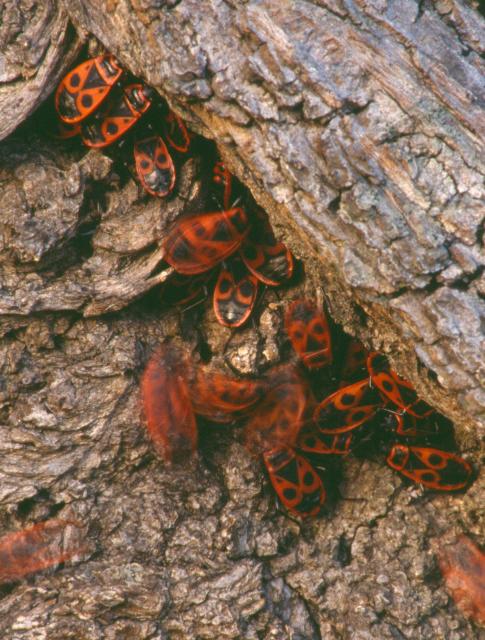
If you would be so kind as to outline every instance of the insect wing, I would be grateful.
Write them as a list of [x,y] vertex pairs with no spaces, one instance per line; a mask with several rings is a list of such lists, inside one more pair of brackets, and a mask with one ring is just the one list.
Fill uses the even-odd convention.
[[56,138],[64,140],[69,139],[81,134],[81,126],[79,123],[71,125],[58,120],[57,123],[57,131],[55,134]]
[[213,293],[213,307],[216,317],[220,324],[231,328],[238,327],[245,323],[253,310],[257,295],[258,287],[258,281],[252,274],[248,273],[241,262],[233,259],[229,263],[227,267],[222,267]]
[[353,442],[353,434],[341,434],[331,435],[318,432],[314,429],[308,429],[301,432],[296,445],[297,449],[307,456],[316,457],[334,455],[341,456],[350,453]]
[[170,146],[180,153],[184,153],[188,152],[190,145],[190,136],[182,119],[177,114],[170,110],[169,112],[162,121],[164,136]]
[[418,431],[417,422],[417,418],[408,412],[404,412],[403,414],[395,414],[396,424],[396,434],[402,437],[416,437]]
[[438,449],[425,447],[410,447],[396,443],[392,448],[387,458],[387,464],[406,477],[428,488],[443,491],[453,491],[463,489],[470,481],[472,474],[471,465],[458,455]]
[[135,83],[124,87],[122,93],[109,106],[106,110],[98,114],[89,122],[83,123],[82,132],[82,139],[85,145],[94,148],[101,148],[109,145],[116,141],[134,126],[151,105],[151,98],[152,90],[146,85]]
[[248,220],[243,208],[234,208],[227,211],[222,211],[199,214],[178,221],[167,235],[163,244],[165,251],[164,259],[180,273],[187,275],[199,274],[207,271],[236,251],[243,240],[248,228]]
[[376,390],[369,386],[369,378],[357,382],[340,389],[329,396],[316,407],[314,414],[314,419],[319,426],[319,432],[329,434],[345,433],[355,429],[374,417],[378,408],[382,405],[382,401]]
[[250,272],[263,283],[269,286],[278,286],[290,279],[293,273],[294,265],[293,255],[283,242],[278,242],[273,245],[267,245],[256,243],[248,240],[244,242],[240,252],[243,260]]
[[346,381],[358,380],[365,376],[367,372],[366,362],[368,355],[368,351],[360,341],[352,337],[347,346],[344,358],[344,364],[341,371],[341,378]]
[[403,410],[408,412],[418,418],[423,418],[434,412],[433,408],[423,401],[419,399],[415,390],[411,383],[394,372],[390,368],[386,357],[377,352],[371,352],[368,357],[367,362],[368,369],[372,382],[379,390],[383,395],[387,399]]
[[261,399],[265,389],[265,384],[258,380],[243,380],[232,377],[210,368],[201,366],[195,369],[189,383],[190,395],[195,413],[217,421],[228,422],[237,417],[250,408]]
[[243,244],[240,251],[242,259],[251,273],[257,277],[260,281],[269,286],[277,286],[290,279],[293,273],[294,265],[293,255],[284,243],[278,241],[275,237],[267,215],[259,206],[255,211],[255,219],[248,237]]
[[267,380],[268,388],[263,401],[252,415],[245,427],[245,438],[248,449],[254,453],[258,453],[282,446],[293,446],[303,425],[308,393],[306,384],[293,367],[284,366],[272,372],[271,377]]
[[294,515],[301,518],[316,516],[319,512],[326,498],[326,493],[321,478],[313,467],[305,458],[289,448],[273,449],[264,453],[263,458],[271,483],[283,506]]
[[62,121],[68,124],[79,123],[95,111],[105,99],[120,77],[123,71],[116,60],[112,55],[107,54],[93,58],[82,63],[66,75],[57,88],[54,99],[57,112]]
[[174,305],[183,305],[203,295],[205,285],[207,281],[207,275],[205,274],[190,277],[174,272],[166,282],[162,286],[161,292],[163,302]]
[[159,348],[149,360],[142,377],[141,384],[141,393],[147,429],[156,451],[166,462],[181,462],[193,454],[197,445],[197,431],[195,417],[190,400],[190,396],[186,378],[188,367],[186,360],[172,347],[166,345]]
[[153,136],[136,142],[134,148],[134,154],[136,170],[139,180],[146,191],[152,195],[160,197],[165,197],[171,192],[175,184],[176,173],[172,159],[164,142],[160,136]]
[[320,368],[332,362],[331,338],[326,315],[315,306],[313,302],[305,300],[295,300],[289,307],[285,316],[285,328],[293,347],[305,366],[310,369]]

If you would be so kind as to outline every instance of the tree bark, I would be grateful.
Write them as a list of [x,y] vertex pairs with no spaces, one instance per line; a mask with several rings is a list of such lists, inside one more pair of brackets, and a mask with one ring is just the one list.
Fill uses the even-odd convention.
[[76,33],[69,24],[68,14],[53,0],[26,2],[14,0],[5,0],[2,4],[2,23],[0,29],[0,59],[1,63],[0,82],[0,111],[2,115],[0,123],[0,140],[7,136],[35,110],[53,90],[60,80],[64,71],[74,60],[80,49],[80,41]]
[[483,142],[485,127],[483,71],[484,25],[479,15],[464,2],[447,0],[436,3],[322,0],[317,2],[268,0],[243,3],[202,1],[166,2],[159,12],[152,3],[107,2],[102,9],[95,0],[76,0],[65,5],[75,23],[93,34],[132,71],[160,91],[201,133],[216,140],[228,163],[287,232],[285,238],[307,263],[309,254],[314,258],[306,271],[323,284],[334,319],[390,356],[399,371],[412,379],[424,397],[471,431],[484,424],[485,398],[481,323],[484,315],[483,232]]
[[[184,315],[163,309],[158,286],[166,278],[160,245],[167,226],[182,212],[199,210],[204,198],[204,154],[182,164],[175,197],[162,203],[143,196],[112,159],[96,151],[85,153],[43,134],[46,107],[0,145],[0,173],[0,536],[48,518],[72,517],[82,525],[88,551],[57,571],[42,573],[18,584],[0,586],[0,632],[6,640],[55,639],[344,638],[479,638],[479,629],[453,607],[438,575],[435,551],[461,531],[483,540],[483,479],[459,496],[425,494],[404,484],[379,458],[347,460],[333,486],[339,495],[323,519],[298,524],[277,511],[262,470],[240,445],[238,432],[201,425],[199,457],[186,469],[171,468],[156,459],[140,425],[138,378],[150,351],[165,337],[182,339],[197,352],[202,335],[215,361],[252,375],[257,361],[278,362],[283,302],[269,290],[257,325],[232,334],[212,321],[205,304]],[[35,90],[27,77],[19,87],[6,80],[0,90],[5,117],[0,137],[8,135],[44,98],[71,64],[79,39],[64,18],[67,11],[81,38],[90,32],[130,70],[156,88],[195,130],[216,142],[226,162],[270,213],[276,232],[304,262],[305,277],[300,289],[311,297],[324,293],[333,318],[347,331],[389,355],[397,370],[415,383],[422,396],[456,422],[459,440],[470,461],[478,461],[485,406],[483,383],[483,136],[485,129],[483,74],[484,20],[463,1],[362,0],[132,1],[70,0],[50,7],[52,31],[35,36],[34,22],[22,17],[20,31],[40,41],[51,32],[51,52],[38,56]]]

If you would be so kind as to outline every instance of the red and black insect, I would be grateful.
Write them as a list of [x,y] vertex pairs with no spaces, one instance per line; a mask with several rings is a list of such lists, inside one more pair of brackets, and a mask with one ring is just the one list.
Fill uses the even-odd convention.
[[120,78],[123,72],[116,59],[111,54],[103,54],[82,63],[66,75],[57,88],[55,95],[55,106],[61,120],[65,123],[72,125],[86,119],[101,105]]
[[344,456],[349,454],[355,441],[353,434],[343,433],[333,435],[324,433],[314,428],[307,428],[302,430],[297,441],[296,446],[297,450],[309,457],[314,458],[332,456]]
[[284,365],[271,373],[267,380],[268,388],[263,399],[258,405],[246,424],[245,429],[246,446],[254,454],[262,453],[264,462],[271,482],[283,506],[292,514],[302,518],[316,515],[325,501],[326,493],[322,480],[318,472],[303,455],[295,450],[304,421],[308,398],[308,387],[296,369],[290,365]]
[[278,286],[289,280],[293,274],[294,264],[293,255],[283,242],[277,241],[275,237],[267,215],[261,208],[255,207],[255,214],[256,219],[247,237],[241,247],[240,252],[243,261],[251,273],[263,283],[269,286]]
[[56,566],[71,559],[76,555],[84,552],[85,548],[69,536],[72,531],[72,527],[80,527],[79,523],[70,520],[56,519],[51,519],[16,532],[10,533],[0,538],[0,584],[18,580],[32,573]]
[[258,279],[247,271],[240,259],[236,256],[231,258],[229,262],[221,268],[213,293],[213,307],[215,315],[220,324],[229,327],[238,327],[245,323],[251,314],[254,307],[258,291]]
[[209,270],[235,252],[241,244],[248,230],[248,219],[244,210],[240,208],[235,208],[225,211],[219,211],[199,214],[178,220],[164,239],[163,246],[165,251],[164,258],[177,272],[186,275],[200,274]]
[[205,366],[195,367],[190,377],[189,386],[190,396],[194,412],[216,422],[230,422],[247,413],[254,405],[260,401],[266,388],[266,384],[261,380],[242,380]]
[[369,378],[365,379],[342,388],[330,395],[317,406],[314,413],[314,419],[317,423],[321,433],[333,434],[344,433],[351,431],[372,419],[376,414],[377,410],[382,406],[382,401],[378,393],[369,384]]
[[252,414],[245,426],[245,439],[247,448],[255,454],[281,447],[293,447],[304,422],[308,396],[308,385],[293,365],[283,365],[271,371],[266,379],[267,390],[263,400]]
[[[457,454],[429,446],[430,430],[428,421],[402,409],[388,398],[368,377],[335,390],[317,405],[305,377],[294,364],[282,365],[271,370],[261,379],[241,380],[203,365],[193,365],[188,357],[164,346],[149,362],[142,380],[142,392],[148,429],[157,450],[167,460],[180,459],[194,452],[197,439],[195,414],[214,422],[227,423],[241,419],[245,419],[244,440],[247,448],[253,455],[262,455],[271,483],[282,503],[290,513],[299,517],[315,516],[327,499],[321,467],[326,469],[376,436],[384,445],[391,429],[393,438],[413,439],[413,445],[393,443],[388,449],[387,464],[405,477],[428,488],[443,491],[464,489],[472,479],[472,467]],[[312,328],[320,313],[313,304],[305,300],[296,300],[285,317],[303,324],[306,318]],[[309,362],[313,366],[316,353],[320,359],[322,348],[326,361],[330,362],[330,342],[323,344],[320,339],[312,350],[308,348],[307,332],[304,326],[295,342],[303,359],[309,354]],[[357,367],[350,367],[353,375],[361,369],[362,358],[354,358],[361,361]],[[411,405],[414,409],[420,400],[413,396]],[[419,440],[419,435],[424,435],[426,447]],[[338,381],[333,380],[332,385],[338,386]],[[435,429],[440,424],[434,419]],[[372,353],[371,364],[376,363]],[[325,376],[327,390],[329,382]]]
[[81,137],[84,144],[89,147],[96,148],[103,148],[115,142],[136,124],[144,113],[148,110],[152,103],[153,90],[146,85],[139,83],[134,83],[125,86],[115,100],[111,101],[107,108],[97,113],[89,120],[83,123],[81,130]]
[[[256,270],[247,268],[239,256],[233,255],[243,245],[249,233],[253,233],[253,226],[244,209],[239,206],[220,211],[199,214],[177,221],[168,234],[164,242],[166,260],[179,274],[190,275],[205,273],[230,256],[230,261],[221,268],[213,293],[213,307],[216,318],[222,325],[233,328],[239,327],[245,323],[250,316],[255,305],[260,281],[276,286],[280,281],[268,281]],[[235,180],[220,160],[214,164],[212,182],[223,192],[214,197],[216,202],[226,207],[231,202]],[[289,252],[291,267],[285,276],[291,275],[293,260]],[[272,232],[266,219],[269,230],[266,235]]]
[[466,487],[472,476],[472,466],[458,455],[438,449],[426,447],[411,446],[396,444],[392,448],[387,458],[388,465],[406,477],[428,488],[443,491],[453,491],[460,490]]
[[285,316],[285,328],[293,347],[305,366],[309,369],[317,369],[332,363],[331,337],[325,313],[317,308],[313,302],[306,300],[296,300],[290,304]]
[[326,498],[326,492],[321,478],[315,469],[304,457],[288,447],[284,447],[263,452],[263,459],[271,482],[278,497],[285,508],[294,515],[301,518],[315,516],[319,513]]
[[173,189],[175,184],[176,174],[172,158],[163,139],[159,136],[154,136],[135,142],[134,149],[134,154],[136,170],[140,182],[146,191],[152,195],[160,197],[167,196]]
[[168,112],[162,119],[162,127],[165,138],[171,147],[180,153],[187,153],[189,150],[191,141],[191,137],[182,119],[177,114],[170,110]]
[[185,153],[189,150],[191,138],[181,118],[166,107],[164,108],[153,90],[144,83],[130,81],[113,55],[105,54],[81,63],[62,80],[57,89],[54,101],[60,120],[57,136],[63,140],[79,135],[87,147],[104,148],[118,141],[136,126],[152,105],[156,105],[155,114],[144,128],[142,139],[135,144],[134,153],[136,173],[144,189],[153,196],[165,197],[171,193],[174,187],[176,176],[175,166],[164,140],[158,133],[159,128],[163,128],[168,144],[179,153]]
[[400,376],[390,368],[387,358],[383,355],[377,352],[371,352],[368,357],[367,362],[368,369],[372,382],[387,400],[391,401],[394,405],[418,418],[422,418],[429,415],[433,412],[433,408],[423,401],[419,399],[415,390],[411,383]]
[[[236,266],[231,265],[227,270],[221,273],[214,295],[214,310],[217,318],[224,326],[240,326],[250,315],[255,302],[258,285],[258,281],[269,286],[278,286],[291,277],[293,272],[293,256],[283,243],[277,241],[274,235],[266,213],[252,202],[251,207],[251,220],[248,232],[241,245],[239,253],[245,268],[243,269],[240,260],[235,260]],[[241,194],[241,185],[227,169],[222,161],[218,160],[215,164],[213,170],[213,182],[218,188],[215,200],[223,203],[225,208],[229,206],[235,195],[235,189]],[[236,314],[238,325],[230,322],[225,314],[218,308],[217,301],[220,297],[217,288],[221,285],[226,288],[227,292],[221,300],[234,299],[238,282],[247,290],[238,304],[242,312]],[[234,310],[236,306],[231,303],[230,308]]]
[[187,376],[189,365],[187,359],[176,349],[170,345],[162,345],[150,359],[144,371],[141,381],[141,393],[147,429],[156,451],[167,462],[180,462],[185,460],[195,452],[197,445],[197,430],[194,412],[191,404]]

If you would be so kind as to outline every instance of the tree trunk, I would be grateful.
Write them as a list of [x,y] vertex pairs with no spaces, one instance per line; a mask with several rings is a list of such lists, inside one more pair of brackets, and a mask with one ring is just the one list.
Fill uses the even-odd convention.
[[[201,427],[200,456],[189,469],[169,468],[155,458],[139,424],[138,379],[148,354],[164,336],[181,336],[196,349],[202,332],[216,361],[226,361],[244,373],[252,372],[262,346],[267,362],[277,359],[281,301],[269,291],[258,325],[233,334],[217,325],[200,306],[188,316],[162,311],[157,287],[169,273],[160,269],[160,242],[167,227],[181,212],[199,210],[204,194],[203,161],[192,157],[180,170],[175,198],[163,202],[141,197],[133,180],[124,180],[115,160],[95,151],[86,154],[42,134],[48,106],[1,144],[0,285],[1,376],[0,395],[0,535],[47,518],[72,517],[82,525],[89,551],[63,569],[0,588],[0,631],[6,640],[129,638],[267,638],[479,638],[479,630],[450,604],[436,569],[435,551],[460,531],[483,537],[483,485],[477,480],[466,494],[425,497],[416,487],[409,488],[378,459],[350,459],[337,482],[340,496],[323,519],[297,524],[276,510],[261,467],[254,464],[232,431]],[[59,6],[50,3],[50,51],[38,57],[35,89],[29,77],[16,87],[5,74],[0,94],[4,117],[0,137],[5,137],[40,103],[71,65],[79,41],[64,19],[67,11],[82,39],[90,32],[131,71],[157,89],[197,132],[215,141],[226,162],[270,214],[276,232],[303,261],[306,276],[302,288],[311,297],[323,292],[334,320],[373,347],[388,354],[396,370],[412,380],[423,397],[456,422],[458,438],[471,460],[477,460],[484,425],[483,352],[483,142],[485,123],[483,70],[484,20],[465,1],[359,0],[249,0],[245,2],[198,0],[147,2],[71,0]],[[42,43],[28,5],[9,5],[6,23]],[[9,59],[8,37],[1,48]]]
[[485,400],[481,322],[484,314],[483,235],[483,140],[485,133],[483,65],[480,55],[485,47],[483,20],[463,2],[364,1],[292,2],[279,0],[242,3],[199,1],[170,2],[159,12],[148,4],[106,3],[102,11],[98,1],[79,0],[65,4],[74,22],[95,35],[127,67],[159,90],[201,133],[216,140],[229,165],[252,190],[257,199],[287,228],[289,244],[308,262],[309,253],[315,257],[307,271],[323,284],[334,319],[390,355],[398,370],[410,377],[424,396],[470,430],[484,424]]

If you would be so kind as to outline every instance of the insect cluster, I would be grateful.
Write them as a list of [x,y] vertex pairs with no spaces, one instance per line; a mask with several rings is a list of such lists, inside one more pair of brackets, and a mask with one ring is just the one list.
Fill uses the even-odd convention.
[[[203,365],[195,365],[187,354],[169,346],[160,347],[147,365],[141,385],[148,430],[158,453],[167,461],[177,461],[193,453],[197,445],[196,414],[216,422],[245,421],[244,438],[250,452],[261,454],[275,491],[289,512],[303,517],[317,514],[326,500],[323,469],[331,462],[356,450],[373,432],[392,433],[394,439],[387,453],[387,463],[401,474],[426,487],[438,490],[464,489],[473,473],[469,463],[453,453],[428,445],[440,440],[434,410],[418,398],[413,386],[390,369],[386,359],[378,353],[366,354],[362,346],[351,341],[342,367],[338,368],[332,353],[332,341],[326,315],[307,300],[299,300],[291,304],[285,316],[285,331],[303,366],[315,383],[315,372],[325,370],[323,389],[313,390],[308,376],[294,363],[275,368],[257,380],[240,380]],[[164,286],[163,299],[183,304],[198,296],[217,269],[213,298],[213,310],[219,323],[234,328],[243,325],[252,313],[260,286],[278,286],[292,279],[294,259],[287,247],[276,239],[266,214],[257,206],[219,159],[213,163],[210,196],[220,209],[180,217],[163,239],[163,258],[176,271]],[[168,109],[151,88],[126,73],[112,55],[106,54],[85,61],[66,75],[55,92],[55,106],[62,125],[62,137],[78,135],[87,147],[105,148],[138,126],[133,150],[138,180],[150,194],[165,197],[173,190],[176,178],[175,166],[166,144],[181,154],[189,151],[191,137],[181,119]],[[142,129],[138,124],[148,110],[152,114]]]
[[[177,290],[188,294],[175,298],[179,302],[187,302],[195,296],[209,279],[214,268],[221,264],[213,294],[213,307],[216,318],[222,325],[233,328],[241,326],[248,320],[255,305],[259,289],[262,285],[277,286],[289,280],[293,272],[293,256],[283,243],[276,240],[265,213],[258,208],[252,222],[244,208],[236,207],[230,209],[194,215],[177,221],[164,240],[164,260],[177,271],[176,278],[167,284],[165,295],[168,300],[174,299],[174,283]],[[188,284],[186,276],[195,276],[196,280]]]
[[[175,185],[176,173],[174,162],[165,142],[176,152],[185,153],[189,150],[190,138],[183,121],[164,104],[150,87],[127,74],[112,55],[104,54],[83,62],[66,75],[57,88],[54,99],[56,111],[60,120],[58,135],[62,140],[78,136],[87,147],[103,149],[118,141],[137,125],[137,138],[134,144],[134,160],[137,176],[144,189],[153,196],[164,197],[170,194]],[[149,119],[143,119],[144,127],[139,126],[148,109],[155,114]]]
[[[199,417],[214,423],[242,425],[242,439],[251,455],[261,456],[270,481],[281,503],[290,514],[302,518],[318,515],[326,503],[334,472],[342,459],[352,453],[358,455],[371,441],[386,446],[386,463],[408,479],[432,490],[451,491],[464,489],[472,479],[471,464],[444,446],[440,422],[434,409],[419,399],[412,385],[391,369],[385,357],[375,352],[368,353],[360,342],[347,338],[344,346],[335,347],[325,312],[309,300],[297,299],[286,310],[283,329],[296,355],[288,362],[272,368],[258,378],[241,379],[196,361],[188,352],[171,344],[161,345],[150,358],[141,379],[141,392],[148,433],[156,451],[166,462],[181,462],[197,452]],[[267,216],[218,159],[211,166],[210,198],[220,209],[179,218],[163,239],[164,261],[175,270],[163,287],[163,299],[169,303],[187,303],[201,293],[214,276],[213,309],[219,323],[232,329],[245,324],[255,306],[259,289],[287,284],[293,276],[295,261],[289,249],[275,237]],[[59,136],[64,139],[78,136],[87,147],[105,148],[133,131],[133,156],[137,179],[148,194],[164,198],[170,196],[176,184],[177,154],[188,154],[192,139],[182,120],[146,85],[124,71],[112,54],[104,54],[83,62],[64,77],[53,98],[59,121]],[[80,527],[75,521],[53,519],[0,538],[0,583],[11,581],[67,560],[84,550],[77,542],[64,541],[67,530]]]
[[[240,380],[204,365],[195,365],[188,355],[169,345],[162,346],[150,360],[143,375],[141,389],[148,431],[159,454],[168,462],[182,459],[196,451],[197,441],[196,414],[215,422],[244,421],[243,438],[249,452],[262,456],[270,480],[281,502],[291,514],[301,517],[318,515],[326,500],[329,468],[334,469],[336,461],[362,448],[365,441],[380,439],[387,448],[387,464],[407,478],[429,489],[451,491],[463,489],[471,481],[472,469],[469,463],[455,453],[431,445],[443,441],[437,415],[431,407],[419,399],[411,384],[392,370],[384,356],[375,352],[367,353],[360,343],[350,339],[341,366],[337,366],[333,358],[331,334],[325,314],[308,300],[295,300],[285,313],[285,331],[302,365],[292,362],[273,368],[260,378]],[[324,399],[318,400],[316,386],[325,389]]]
[[[197,296],[213,275],[215,268],[219,269],[213,293],[213,307],[217,321],[228,327],[239,327],[247,321],[255,305],[259,289],[264,285],[275,287],[289,280],[293,273],[295,259],[283,243],[276,240],[267,216],[248,196],[219,159],[213,163],[209,198],[222,208],[218,211],[204,212],[181,218],[168,233],[164,241],[165,260],[176,272],[165,285],[163,296],[166,302],[185,303]],[[134,161],[138,180],[146,191],[152,195],[162,197],[170,195],[176,183],[175,165],[165,141],[171,149],[184,154],[189,151],[191,138],[182,120],[167,107],[150,87],[129,76],[111,54],[104,54],[83,62],[67,74],[57,88],[54,99],[62,139],[79,135],[87,147],[104,148],[116,142],[136,126],[134,145]],[[235,206],[233,201],[243,198],[246,206]],[[148,110],[148,118],[142,118]]]

